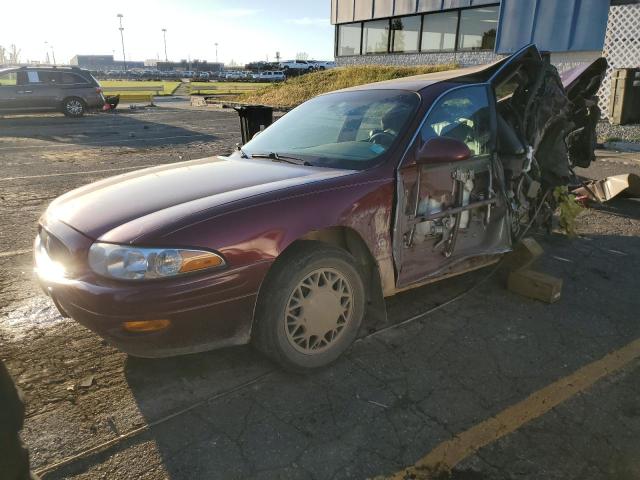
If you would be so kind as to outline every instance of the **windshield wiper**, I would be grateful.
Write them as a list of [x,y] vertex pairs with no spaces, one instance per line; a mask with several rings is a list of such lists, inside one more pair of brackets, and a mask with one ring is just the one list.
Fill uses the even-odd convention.
[[309,166],[313,166],[309,162],[296,157],[285,155],[279,154],[275,152],[268,153],[256,153],[251,155],[251,158],[265,158],[269,159],[273,161],[282,162],[298,165]]

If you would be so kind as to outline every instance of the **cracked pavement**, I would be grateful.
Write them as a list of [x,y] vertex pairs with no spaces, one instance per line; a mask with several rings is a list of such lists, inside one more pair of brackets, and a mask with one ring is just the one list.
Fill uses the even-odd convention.
[[[345,357],[331,367],[309,377],[283,373],[248,346],[169,359],[151,360],[128,358],[73,321],[60,318],[52,304],[31,281],[31,256],[22,252],[0,257],[0,354],[26,396],[28,412],[23,437],[30,449],[36,471],[201,402],[190,410],[52,471],[43,478],[119,478],[358,479],[392,474],[417,461],[442,442],[496,414],[534,392],[640,337],[638,282],[640,267],[640,201],[620,199],[585,212],[578,221],[580,236],[574,240],[558,234],[534,236],[546,250],[535,269],[564,278],[562,300],[551,306],[508,293],[502,270],[461,299],[409,325],[358,341]],[[57,116],[0,118],[0,160],[4,169],[0,181],[0,253],[29,250],[38,218],[49,201],[67,190],[132,167],[196,158],[229,151],[239,138],[236,112],[166,108],[72,120]],[[631,479],[640,477],[640,362],[635,361],[591,388],[461,461],[451,478],[488,479]],[[445,302],[486,277],[487,269],[388,298],[389,319],[396,323]],[[628,172],[640,173],[640,155],[599,153],[599,162],[578,174],[593,178]],[[91,387],[78,385],[93,375]]]

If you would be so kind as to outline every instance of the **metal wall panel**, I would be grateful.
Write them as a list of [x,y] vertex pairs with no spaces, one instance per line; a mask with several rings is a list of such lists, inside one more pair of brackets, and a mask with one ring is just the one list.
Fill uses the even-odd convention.
[[389,17],[393,15],[393,8],[394,0],[374,0],[374,18],[378,18]]
[[536,43],[539,49],[553,52],[572,51],[597,51],[603,48],[609,8],[609,2],[602,0],[502,0],[498,35],[496,45],[496,53],[511,53],[529,43]]
[[401,15],[412,14],[416,12],[416,8],[417,2],[416,0],[395,0],[394,15]]
[[337,0],[331,0],[331,14],[330,20],[332,24],[336,24],[337,22]]
[[443,5],[443,9],[450,9],[468,7],[471,5],[471,0],[444,0]]
[[438,11],[442,10],[443,0],[418,0],[418,12],[427,12]]
[[353,21],[354,13],[354,0],[337,0],[337,23],[344,23]]
[[368,20],[372,18],[373,12],[373,0],[355,0],[355,9],[354,20]]

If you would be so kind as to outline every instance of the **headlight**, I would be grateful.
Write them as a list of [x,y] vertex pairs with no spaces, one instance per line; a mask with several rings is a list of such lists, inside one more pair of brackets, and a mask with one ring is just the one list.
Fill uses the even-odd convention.
[[103,243],[96,243],[91,246],[89,253],[89,265],[94,272],[100,275],[117,279],[138,280],[165,278],[202,270],[223,266],[225,262],[219,255],[206,251],[183,249],[153,248],[143,248]]

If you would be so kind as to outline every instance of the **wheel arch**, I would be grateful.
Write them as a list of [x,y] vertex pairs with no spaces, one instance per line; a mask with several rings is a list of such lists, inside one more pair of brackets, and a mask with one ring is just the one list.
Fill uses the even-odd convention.
[[361,328],[368,328],[385,323],[387,318],[381,276],[378,263],[364,240],[358,231],[348,226],[333,226],[320,229],[312,230],[301,236],[289,244],[281,251],[264,278],[258,292],[255,308],[259,308],[261,295],[270,278],[270,274],[276,266],[287,260],[289,255],[308,244],[314,242],[330,245],[341,249],[353,256],[361,273],[366,293],[366,302],[365,317]]

